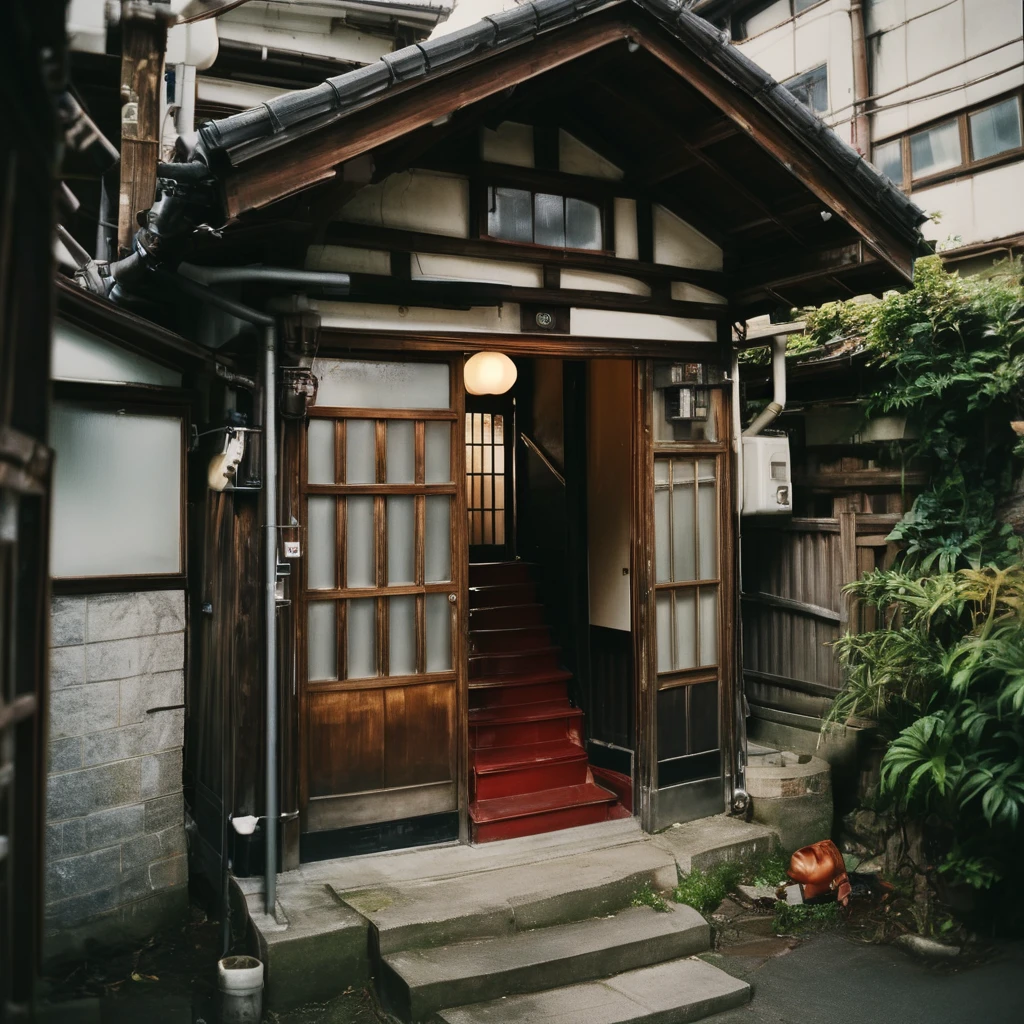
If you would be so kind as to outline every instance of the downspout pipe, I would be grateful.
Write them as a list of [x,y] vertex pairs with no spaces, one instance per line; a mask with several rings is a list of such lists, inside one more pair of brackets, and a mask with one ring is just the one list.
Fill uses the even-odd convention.
[[278,825],[281,818],[278,771],[279,701],[277,664],[278,656],[276,585],[277,581],[278,527],[276,400],[277,374],[277,318],[210,291],[208,285],[257,281],[328,288],[347,293],[350,283],[350,276],[344,273],[318,272],[259,266],[241,267],[204,267],[183,263],[178,266],[178,275],[163,273],[185,292],[263,328],[263,383],[264,404],[263,477],[265,628],[265,816],[266,830],[265,853],[265,912],[273,918],[276,901],[276,878],[278,866]]
[[742,433],[743,437],[757,436],[783,412],[786,404],[786,365],[785,360],[787,341],[786,336],[776,336],[771,339],[771,356],[773,388],[773,397],[769,403]]
[[738,350],[734,349],[730,366],[732,436],[735,470],[735,506],[734,510],[736,585],[734,608],[735,635],[733,656],[734,672],[733,710],[735,742],[732,791],[729,795],[729,809],[736,814],[745,813],[749,803],[749,796],[746,790],[746,719],[744,703],[742,656],[742,621],[741,606],[742,584],[742,518],[744,494],[744,475],[741,406],[740,367]]
[[870,159],[871,137],[870,117],[867,108],[869,92],[869,72],[865,29],[864,0],[850,0],[850,14],[853,66],[854,102],[853,139],[854,146],[862,156]]

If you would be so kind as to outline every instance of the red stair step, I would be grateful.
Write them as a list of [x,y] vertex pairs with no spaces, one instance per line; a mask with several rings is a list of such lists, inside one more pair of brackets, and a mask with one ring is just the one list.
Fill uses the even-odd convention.
[[550,648],[551,644],[550,629],[546,626],[528,626],[485,629],[470,629],[470,654],[503,654]]
[[616,803],[615,795],[592,782],[520,795],[473,801],[470,805],[473,837],[476,842],[484,842],[535,834],[607,820],[610,808]]
[[533,572],[534,566],[530,563],[519,561],[507,561],[488,563],[471,563],[469,567],[469,578],[470,586],[480,586],[519,583],[532,583],[534,578]]
[[579,741],[582,733],[581,725],[582,711],[569,705],[567,700],[518,705],[505,705],[487,708],[471,709],[469,713],[470,743],[474,749],[545,742],[569,738]]
[[522,605],[536,603],[536,590],[533,583],[518,583],[507,585],[469,586],[469,593],[470,608],[487,608]]
[[469,655],[469,674],[471,680],[487,676],[514,675],[560,668],[560,649],[556,647],[543,647],[512,653]]
[[482,748],[474,751],[472,757],[473,779],[471,799],[484,800],[584,784],[590,780],[586,752],[579,744],[565,738],[560,740],[510,747]]
[[568,691],[566,681],[562,679],[555,680],[480,688],[471,687],[470,698],[470,707],[474,709],[553,701],[564,701],[568,699]]
[[480,629],[499,629],[545,625],[543,606],[538,603],[470,609],[469,624],[471,632]]

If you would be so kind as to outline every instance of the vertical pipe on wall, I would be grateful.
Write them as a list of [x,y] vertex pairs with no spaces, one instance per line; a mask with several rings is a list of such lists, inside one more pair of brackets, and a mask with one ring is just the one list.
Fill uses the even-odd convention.
[[863,0],[851,0],[850,13],[853,64],[854,96],[853,145],[863,156],[870,158],[870,120],[867,108],[867,102],[869,94],[869,74],[866,41]]
[[273,916],[276,901],[277,833],[280,818],[277,767],[278,702],[277,671],[276,591],[277,571],[277,510],[276,377],[276,327],[271,325],[264,328],[264,474],[263,487],[265,543],[265,643],[266,709],[265,908],[268,915]]

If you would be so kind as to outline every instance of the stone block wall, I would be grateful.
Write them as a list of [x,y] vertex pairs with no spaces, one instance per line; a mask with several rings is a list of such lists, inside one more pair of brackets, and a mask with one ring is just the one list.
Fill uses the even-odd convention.
[[187,867],[182,788],[182,766],[185,638],[185,594],[179,590],[53,598],[52,615],[46,855],[46,940],[48,957],[74,955],[93,941],[106,945],[125,945],[149,935],[182,914],[187,906]]

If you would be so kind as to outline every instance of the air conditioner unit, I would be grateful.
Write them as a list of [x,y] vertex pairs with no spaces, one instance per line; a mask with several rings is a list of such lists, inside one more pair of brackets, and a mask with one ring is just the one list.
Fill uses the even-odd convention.
[[792,488],[789,440],[786,436],[755,435],[742,437],[743,455],[743,515],[792,513]]

